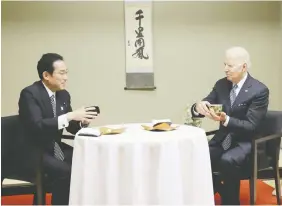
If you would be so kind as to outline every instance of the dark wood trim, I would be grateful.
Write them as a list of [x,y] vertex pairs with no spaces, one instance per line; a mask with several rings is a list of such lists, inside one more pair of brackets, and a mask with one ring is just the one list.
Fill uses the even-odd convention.
[[75,136],[73,135],[62,135],[62,139],[67,139],[74,140]]
[[30,183],[20,183],[18,184],[4,184],[2,185],[1,196],[19,195],[26,194],[34,194],[36,190],[36,186],[34,184]]
[[152,87],[144,87],[136,88],[124,87],[124,90],[133,90],[148,91],[152,91],[156,90],[156,87],[154,86]]
[[274,134],[262,137],[259,137],[255,139],[255,142],[258,143],[264,142],[269,140],[277,138],[281,138],[282,137],[282,133],[276,133],[278,134]]
[[[36,188],[35,184],[29,183],[21,183],[17,184],[2,184],[1,195],[2,196],[20,195],[31,194],[36,194]],[[44,188],[45,190],[46,188],[46,193],[50,193],[51,191],[51,187],[46,187],[46,184]]]
[[214,135],[218,130],[212,130],[214,131],[210,131],[206,132],[206,136]]

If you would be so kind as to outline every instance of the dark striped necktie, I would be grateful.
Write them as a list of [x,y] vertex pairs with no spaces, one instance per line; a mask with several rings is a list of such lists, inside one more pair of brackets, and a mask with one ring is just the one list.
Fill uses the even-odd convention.
[[[59,145],[55,140],[53,140],[54,148],[54,154],[55,158],[57,158],[59,160],[63,161],[64,159],[64,154]],[[54,94],[50,97],[52,106],[53,112],[54,117],[56,117],[56,107],[55,96]]]

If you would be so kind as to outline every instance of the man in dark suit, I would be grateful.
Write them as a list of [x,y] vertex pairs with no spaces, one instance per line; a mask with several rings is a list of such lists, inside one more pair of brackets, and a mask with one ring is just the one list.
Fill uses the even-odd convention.
[[95,110],[95,107],[81,108],[72,112],[70,95],[65,89],[67,78],[67,68],[62,56],[54,53],[47,53],[42,56],[37,65],[38,74],[41,80],[36,82],[31,85],[23,89],[20,94],[19,105],[19,116],[23,127],[24,135],[23,141],[21,147],[23,151],[23,167],[29,171],[35,171],[36,151],[40,148],[44,149],[43,160],[44,171],[54,182],[52,189],[52,205],[67,205],[69,200],[69,188],[71,171],[72,153],[72,147],[61,142],[63,128],[74,135],[81,127],[86,126],[94,119],[97,113],[89,110]]
[[[247,163],[251,150],[251,139],[256,133],[259,126],[266,114],[268,108],[269,98],[269,90],[265,85],[252,77],[247,71],[250,66],[250,58],[248,53],[243,47],[232,47],[226,51],[226,56],[224,66],[226,77],[218,80],[209,95],[200,102],[193,105],[192,110],[193,117],[207,117],[220,123],[219,130],[209,142],[210,156],[213,171],[220,171],[222,174],[223,184],[213,176],[214,188],[214,192],[220,192],[223,204],[232,205],[236,205],[240,204],[239,197],[240,181],[238,175],[241,167]],[[212,104],[223,104],[223,112],[216,114],[209,106]]]

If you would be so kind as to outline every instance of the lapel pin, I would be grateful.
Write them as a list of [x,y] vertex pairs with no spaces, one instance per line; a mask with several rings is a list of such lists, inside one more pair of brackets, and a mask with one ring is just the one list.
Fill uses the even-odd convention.
[[245,92],[248,92],[248,90],[245,90]]

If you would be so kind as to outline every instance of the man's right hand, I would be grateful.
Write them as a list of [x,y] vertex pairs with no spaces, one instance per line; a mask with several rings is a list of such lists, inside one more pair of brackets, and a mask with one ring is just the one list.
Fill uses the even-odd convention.
[[67,113],[67,117],[68,121],[74,120],[79,121],[84,121],[88,119],[95,119],[96,115],[97,117],[97,112],[93,112],[93,110],[97,109],[94,107],[86,107],[88,108],[82,107],[82,108],[75,110],[71,112]]
[[196,103],[196,108],[195,108],[197,113],[201,113],[200,114],[205,116],[210,117],[210,112],[207,106],[210,106],[210,103],[207,101],[203,101]]

